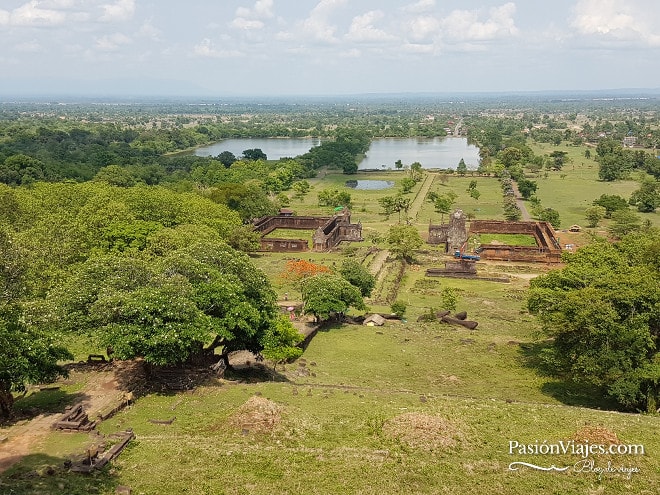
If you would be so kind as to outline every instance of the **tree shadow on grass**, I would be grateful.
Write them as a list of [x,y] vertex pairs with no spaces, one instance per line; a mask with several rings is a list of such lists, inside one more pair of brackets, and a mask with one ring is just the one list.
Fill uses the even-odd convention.
[[25,396],[16,398],[12,411],[12,417],[2,422],[2,426],[10,426],[19,421],[32,419],[42,414],[49,414],[64,413],[66,407],[83,401],[87,396],[83,393],[70,393],[60,389],[61,388],[55,386],[33,392]]
[[520,343],[518,350],[521,357],[521,361],[524,366],[536,371],[538,375],[548,379],[541,387],[541,392],[556,399],[566,405],[596,409],[617,410],[617,403],[607,398],[603,389],[592,385],[577,383],[556,375],[542,359],[542,353],[552,345],[550,341],[529,343]]
[[38,494],[61,495],[86,495],[90,493],[114,493],[119,483],[115,476],[109,474],[109,467],[96,471],[94,475],[75,473],[69,471],[65,464],[69,459],[62,457],[56,457],[41,453],[25,456],[12,467],[0,475],[0,493],[18,495]]

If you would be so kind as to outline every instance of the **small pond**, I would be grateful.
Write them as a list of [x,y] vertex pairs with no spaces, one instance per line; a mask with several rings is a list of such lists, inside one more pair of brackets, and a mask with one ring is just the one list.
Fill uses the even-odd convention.
[[358,190],[380,190],[390,188],[394,186],[394,181],[378,180],[349,180],[344,184],[348,187]]

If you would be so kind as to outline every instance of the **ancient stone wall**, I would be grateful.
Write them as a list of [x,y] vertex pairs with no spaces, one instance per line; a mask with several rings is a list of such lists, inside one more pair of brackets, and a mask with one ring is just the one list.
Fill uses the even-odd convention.
[[450,215],[448,224],[433,225],[429,225],[429,230],[427,243],[435,245],[445,244],[446,252],[452,252],[456,250],[460,250],[464,243],[467,241],[468,235],[466,227],[466,218],[461,209],[455,211]]
[[315,230],[313,237],[313,251],[323,251],[333,248],[343,241],[362,241],[361,231],[362,227],[360,223],[356,224],[350,224],[350,211],[344,209],[340,214],[330,217],[296,216],[286,216],[282,215],[263,217],[255,221],[254,229],[262,235],[260,251],[292,252],[307,251],[309,247],[308,241],[303,239],[290,239],[266,238],[265,236],[277,229],[308,230]]

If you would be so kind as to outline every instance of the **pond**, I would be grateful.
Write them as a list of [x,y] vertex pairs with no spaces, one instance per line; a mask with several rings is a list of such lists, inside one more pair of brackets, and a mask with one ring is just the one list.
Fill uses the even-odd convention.
[[267,156],[268,160],[277,160],[281,158],[298,156],[307,153],[311,148],[319,145],[321,141],[317,138],[236,138],[234,139],[227,139],[211,145],[198,148],[194,151],[196,156],[216,156],[224,151],[228,151],[232,153],[238,158],[243,154],[243,151],[250,149],[261,149]]
[[405,166],[418,161],[424,168],[456,168],[461,159],[464,159],[468,169],[477,170],[479,163],[479,149],[475,146],[468,143],[466,138],[458,137],[449,137],[445,138],[390,138],[374,139],[365,157],[359,165],[358,169],[395,169],[395,162],[400,159]]
[[344,184],[348,187],[358,190],[380,190],[390,188],[394,186],[394,181],[378,180],[349,180]]

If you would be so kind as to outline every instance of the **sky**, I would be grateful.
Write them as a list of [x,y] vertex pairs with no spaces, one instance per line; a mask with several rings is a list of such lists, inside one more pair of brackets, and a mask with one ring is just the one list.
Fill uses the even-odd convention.
[[50,95],[263,96],[399,93],[517,92],[553,90],[586,90],[660,87],[660,3],[656,0],[417,0],[0,0],[0,95],[41,94]]

